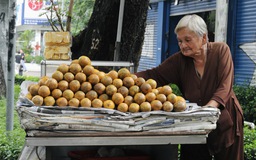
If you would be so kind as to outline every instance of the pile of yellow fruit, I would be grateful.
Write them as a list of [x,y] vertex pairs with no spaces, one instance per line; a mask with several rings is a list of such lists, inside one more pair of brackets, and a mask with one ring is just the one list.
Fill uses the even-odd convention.
[[102,107],[110,109],[116,109],[123,112],[145,112],[153,110],[176,111],[184,111],[186,108],[186,103],[184,98],[176,95],[172,92],[172,88],[168,85],[157,87],[157,83],[155,80],[151,79],[146,80],[133,74],[126,68],[122,68],[117,71],[112,70],[107,73],[98,70],[91,65],[91,60],[86,56],[81,56],[80,58],[72,61],[70,65],[64,64],[59,65],[56,71],[52,75],[52,77],[45,76],[40,78],[39,82],[37,84],[33,84],[28,87],[28,93],[26,97],[31,100],[37,106],[57,106],[62,107],[66,106],[81,107],[91,107],[100,108]]

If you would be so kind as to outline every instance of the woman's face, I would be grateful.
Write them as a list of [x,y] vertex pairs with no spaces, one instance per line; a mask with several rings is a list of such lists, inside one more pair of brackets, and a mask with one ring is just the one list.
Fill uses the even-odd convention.
[[178,30],[177,35],[178,44],[183,55],[188,56],[194,58],[202,53],[201,52],[202,47],[206,42],[206,35],[205,35],[202,37],[200,37],[195,33],[186,28],[180,28],[182,29]]

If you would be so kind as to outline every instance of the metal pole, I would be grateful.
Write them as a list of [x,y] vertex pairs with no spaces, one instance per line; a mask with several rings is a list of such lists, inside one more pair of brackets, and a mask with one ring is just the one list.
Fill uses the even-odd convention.
[[15,46],[16,36],[15,26],[16,12],[15,10],[16,6],[16,0],[11,0],[9,1],[8,14],[9,25],[8,32],[8,65],[7,71],[8,69],[7,78],[7,97],[6,116],[6,130],[9,131],[13,130],[13,121],[14,103],[14,75],[15,77],[14,70],[14,62],[15,52],[16,44]]
[[119,16],[118,23],[117,34],[115,46],[114,59],[114,61],[118,61],[119,60],[120,46],[122,30],[123,19],[123,15],[124,11],[125,0],[120,0]]

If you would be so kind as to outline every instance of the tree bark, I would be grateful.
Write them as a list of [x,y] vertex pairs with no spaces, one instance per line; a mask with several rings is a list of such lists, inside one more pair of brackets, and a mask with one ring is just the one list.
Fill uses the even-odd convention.
[[[96,60],[113,61],[114,57],[115,46],[117,30],[119,10],[120,0],[96,0],[95,3],[93,12],[87,27],[77,36],[73,37],[72,54],[72,59],[77,59],[82,55],[86,55],[92,60]],[[147,13],[149,2],[149,0],[126,0],[125,2],[123,22],[121,42],[120,52],[118,61],[127,61],[135,63],[135,70],[137,69],[139,61],[141,54],[142,47],[144,39],[144,35],[146,24]]]
[[0,78],[0,99],[2,97],[6,97],[6,86],[5,79],[2,66],[2,60],[0,56],[0,75],[2,75]]

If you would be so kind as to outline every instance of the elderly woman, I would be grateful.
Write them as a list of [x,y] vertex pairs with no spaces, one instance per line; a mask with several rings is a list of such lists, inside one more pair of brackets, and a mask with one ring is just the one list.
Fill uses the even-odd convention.
[[135,74],[146,79],[152,78],[156,80],[160,86],[172,83],[177,85],[185,98],[191,102],[196,103],[200,106],[215,107],[219,108],[221,111],[221,115],[217,123],[217,128],[208,135],[207,144],[198,145],[194,144],[190,145],[181,145],[181,160],[211,160],[213,155],[216,160],[244,160],[243,149],[243,115],[241,107],[232,88],[234,71],[232,58],[229,47],[225,43],[215,42],[208,42],[208,33],[206,24],[202,18],[196,15],[187,15],[182,18],[176,26],[175,31],[180,49],[180,51],[172,55],[156,68],[137,73]]

